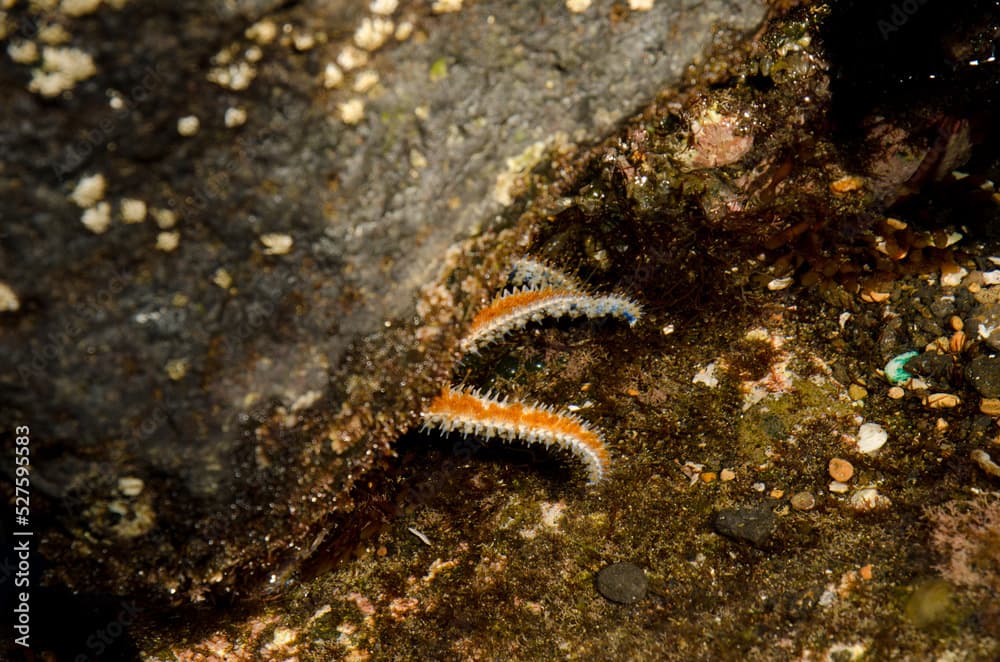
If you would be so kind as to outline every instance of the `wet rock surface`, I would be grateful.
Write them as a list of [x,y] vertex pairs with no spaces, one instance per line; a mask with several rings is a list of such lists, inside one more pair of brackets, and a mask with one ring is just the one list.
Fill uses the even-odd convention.
[[[66,570],[60,579],[80,589],[143,590],[198,599],[207,590],[240,591],[244,579],[271,576],[277,556],[292,567],[329,529],[319,521],[344,500],[350,484],[414,418],[421,401],[448,379],[455,326],[431,322],[429,309],[450,323],[476,286],[415,307],[423,289],[465,260],[462,277],[483,280],[490,262],[446,252],[471,231],[494,225],[542,154],[565,152],[602,135],[679,74],[706,47],[716,26],[748,31],[762,16],[757,3],[701,5],[696,13],[664,2],[649,12],[609,16],[610,2],[584,16],[528,3],[475,3],[459,12],[438,13],[425,3],[402,3],[387,19],[360,3],[207,3],[177,11],[168,3],[136,3],[75,15],[16,6],[3,17],[7,44],[44,46],[48,28],[61,27],[70,46],[93,57],[96,72],[55,96],[28,90],[48,61],[5,62],[4,75],[4,155],[2,220],[4,277],[23,303],[16,314],[3,317],[5,425],[31,419],[38,436],[36,490],[55,520],[43,547]],[[132,475],[146,481],[141,499],[127,498],[124,516],[108,510],[119,498],[117,482]],[[408,27],[410,35],[392,32],[380,46],[369,28],[378,20]],[[431,343],[416,339],[416,324],[439,332]],[[330,64],[339,66],[344,80],[330,87]],[[69,499],[83,506],[61,513],[54,505]]]
[[969,362],[965,370],[966,377],[973,388],[982,396],[988,398],[1000,398],[1000,357],[983,355],[976,357]]

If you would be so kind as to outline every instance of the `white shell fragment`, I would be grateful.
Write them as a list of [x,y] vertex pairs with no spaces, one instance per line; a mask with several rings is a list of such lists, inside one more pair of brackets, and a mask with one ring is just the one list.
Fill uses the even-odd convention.
[[874,487],[866,487],[856,491],[850,498],[850,504],[856,511],[863,512],[888,508],[891,506],[891,500],[883,495]]
[[779,291],[788,288],[793,283],[794,279],[789,276],[773,279],[767,283],[767,289],[773,291]]
[[264,245],[266,254],[271,255],[283,255],[288,253],[291,249],[294,242],[292,236],[282,233],[269,233],[260,236],[260,242]]
[[861,425],[859,429],[857,445],[859,450],[864,453],[869,454],[879,450],[887,441],[888,435],[882,426],[876,423],[866,423]]

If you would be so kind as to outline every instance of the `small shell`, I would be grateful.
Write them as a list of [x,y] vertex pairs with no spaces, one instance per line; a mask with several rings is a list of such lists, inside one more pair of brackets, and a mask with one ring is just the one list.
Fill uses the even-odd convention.
[[887,301],[890,297],[890,293],[874,291],[869,289],[862,292],[860,296],[862,301],[870,303],[881,303]]
[[961,352],[964,348],[966,340],[966,336],[963,331],[959,330],[952,335],[949,342],[951,352],[956,354]]
[[979,410],[982,413],[991,416],[1000,416],[1000,399],[992,398],[984,398],[980,401]]
[[955,395],[947,393],[932,393],[925,397],[924,404],[928,407],[933,409],[944,408],[952,408],[960,404],[960,399]]

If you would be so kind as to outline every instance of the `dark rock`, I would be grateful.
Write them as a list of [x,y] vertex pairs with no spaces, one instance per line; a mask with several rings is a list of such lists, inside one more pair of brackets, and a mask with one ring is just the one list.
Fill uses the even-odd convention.
[[[31,66],[5,62],[0,75],[3,160],[19,167],[0,167],[0,258],[6,282],[23,302],[18,311],[0,315],[0,428],[31,423],[32,453],[49,459],[33,470],[34,506],[55,515],[38,553],[52,563],[51,584],[100,593],[147,595],[177,603],[203,599],[207,590],[232,597],[279,590],[312,548],[306,541],[346,538],[336,513],[353,512],[351,486],[413,424],[424,401],[449,380],[464,297],[480,296],[437,283],[482,283],[517,242],[484,240],[482,255],[447,258],[457,279],[441,272],[454,241],[486,230],[520,189],[496,185],[510,158],[554,148],[556,135],[597,140],[665,86],[677,82],[725,24],[735,32],[754,30],[765,11],[759,2],[711,2],[694,12],[680,2],[660,3],[640,19],[612,21],[552,11],[533,2],[483,2],[458,12],[417,19],[420,38],[394,44],[372,59],[383,91],[367,100],[366,120],[353,126],[330,118],[348,91],[325,89],[315,74],[335,58],[366,15],[366,3],[284,3],[262,0],[175,5],[158,0],[57,19],[81,50],[94,56],[98,72],[57,99],[30,93]],[[156,250],[154,222],[114,225],[100,237],[86,229],[70,194],[84,176],[106,178],[105,201],[116,211],[124,198],[142,199],[152,211],[173,212],[181,243],[175,251]],[[233,53],[260,50],[255,79],[240,95],[211,81],[212,56],[231,44]],[[142,478],[151,514],[137,530],[104,515],[122,477]],[[331,37],[306,53],[242,36],[254,22],[264,19]],[[55,21],[38,7],[22,2],[6,20],[12,34]],[[270,254],[261,241],[270,232],[295,240],[288,255]],[[250,118],[242,127],[225,127],[220,119],[238,98]],[[175,122],[186,114],[202,118],[197,135],[179,136]],[[428,83],[428,62],[449,61],[446,79]],[[108,104],[107,90],[119,90],[126,112]],[[231,286],[212,281],[223,268]],[[417,304],[431,290],[437,303]]]
[[982,338],[986,344],[995,349],[1000,350],[1000,304],[987,304],[976,307],[965,321],[965,332],[968,338],[973,339]]
[[605,567],[596,576],[596,588],[601,595],[611,601],[623,604],[632,604],[640,600],[645,596],[648,586],[648,581],[642,568],[634,564],[625,562],[613,564]]
[[905,369],[909,372],[916,375],[946,382],[949,381],[949,377],[953,366],[953,362],[951,356],[930,352],[926,352],[911,359],[905,363]]
[[965,372],[966,378],[981,396],[989,398],[1000,398],[1000,357],[980,355],[968,363]]
[[776,525],[776,517],[770,509],[761,507],[723,509],[717,515],[714,522],[716,532],[736,540],[747,541],[756,546],[762,546],[773,533]]

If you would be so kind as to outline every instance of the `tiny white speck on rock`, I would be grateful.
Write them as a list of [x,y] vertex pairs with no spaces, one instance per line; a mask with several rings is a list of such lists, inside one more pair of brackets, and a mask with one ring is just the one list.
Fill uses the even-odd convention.
[[360,48],[370,52],[374,51],[381,47],[394,32],[395,26],[392,20],[376,16],[377,17],[363,19],[361,23],[355,32],[353,39],[355,44]]
[[269,44],[274,41],[278,33],[278,28],[275,22],[269,19],[265,19],[254,24],[247,28],[244,34],[247,38],[252,40],[259,44],[264,45]]
[[239,107],[230,107],[225,111],[224,120],[225,126],[228,128],[234,128],[244,125],[247,119],[247,112],[245,108]]
[[353,91],[362,94],[368,92],[378,84],[379,80],[379,76],[377,72],[370,70],[366,70],[359,73],[356,78],[352,87]]
[[363,100],[359,98],[353,98],[341,103],[337,105],[337,112],[340,120],[346,124],[351,125],[357,125],[364,117],[365,109],[365,105]]
[[635,11],[648,11],[652,9],[654,5],[655,0],[630,0],[628,2],[630,10]]
[[14,290],[6,283],[0,281],[0,312],[12,312],[17,311],[20,307],[20,302]]
[[144,490],[144,482],[141,478],[129,476],[119,478],[118,483],[118,489],[124,496],[133,497],[137,496]]
[[398,6],[398,0],[371,0],[369,7],[370,11],[374,14],[384,16],[388,16],[394,13]]
[[123,222],[127,224],[133,224],[143,222],[147,213],[147,207],[145,202],[141,199],[127,198],[121,199],[121,213]]
[[183,379],[186,374],[188,367],[188,363],[186,359],[181,358],[168,361],[165,367],[165,370],[171,380],[176,381]]
[[160,208],[153,208],[150,212],[154,219],[158,227],[162,230],[168,230],[172,228],[176,225],[177,219],[176,213],[173,210]]
[[26,41],[16,40],[9,43],[7,49],[7,53],[13,61],[19,64],[30,64],[38,60],[39,54],[37,45],[32,41]]
[[94,206],[84,210],[81,221],[86,228],[95,234],[102,234],[107,231],[111,223],[111,208],[109,202],[100,202]]
[[233,282],[233,278],[226,269],[220,267],[215,272],[213,276],[213,283],[223,289],[229,289]]
[[65,14],[72,17],[79,17],[95,12],[101,3],[101,0],[62,0],[60,4],[60,10]]
[[324,67],[323,84],[326,89],[332,89],[338,86],[343,81],[344,77],[343,72],[337,64],[333,63],[329,63]]
[[180,233],[175,231],[172,232],[162,232],[158,233],[155,248],[165,252],[172,252],[179,246]]
[[181,136],[188,137],[196,135],[200,128],[200,121],[198,117],[194,115],[190,115],[179,118],[177,122],[177,131]]
[[269,233],[260,236],[260,241],[265,247],[265,253],[269,255],[283,255],[289,253],[294,243],[293,239],[290,235],[281,233]]
[[106,186],[106,180],[103,174],[97,173],[80,179],[70,197],[79,207],[84,208],[91,207],[104,197]]
[[448,13],[453,12],[459,12],[462,8],[463,0],[436,0],[432,6],[432,11],[436,14]]
[[367,52],[351,45],[347,45],[341,50],[336,59],[336,63],[345,71],[350,71],[362,67],[368,63],[369,57]]
[[311,33],[297,33],[292,36],[294,49],[300,52],[304,52],[312,49],[316,43],[314,35]]
[[43,51],[42,66],[33,70],[31,80],[28,87],[29,91],[40,94],[46,97],[54,97],[74,87],[76,83],[91,77],[97,73],[92,57],[79,49],[71,48],[44,47]]

